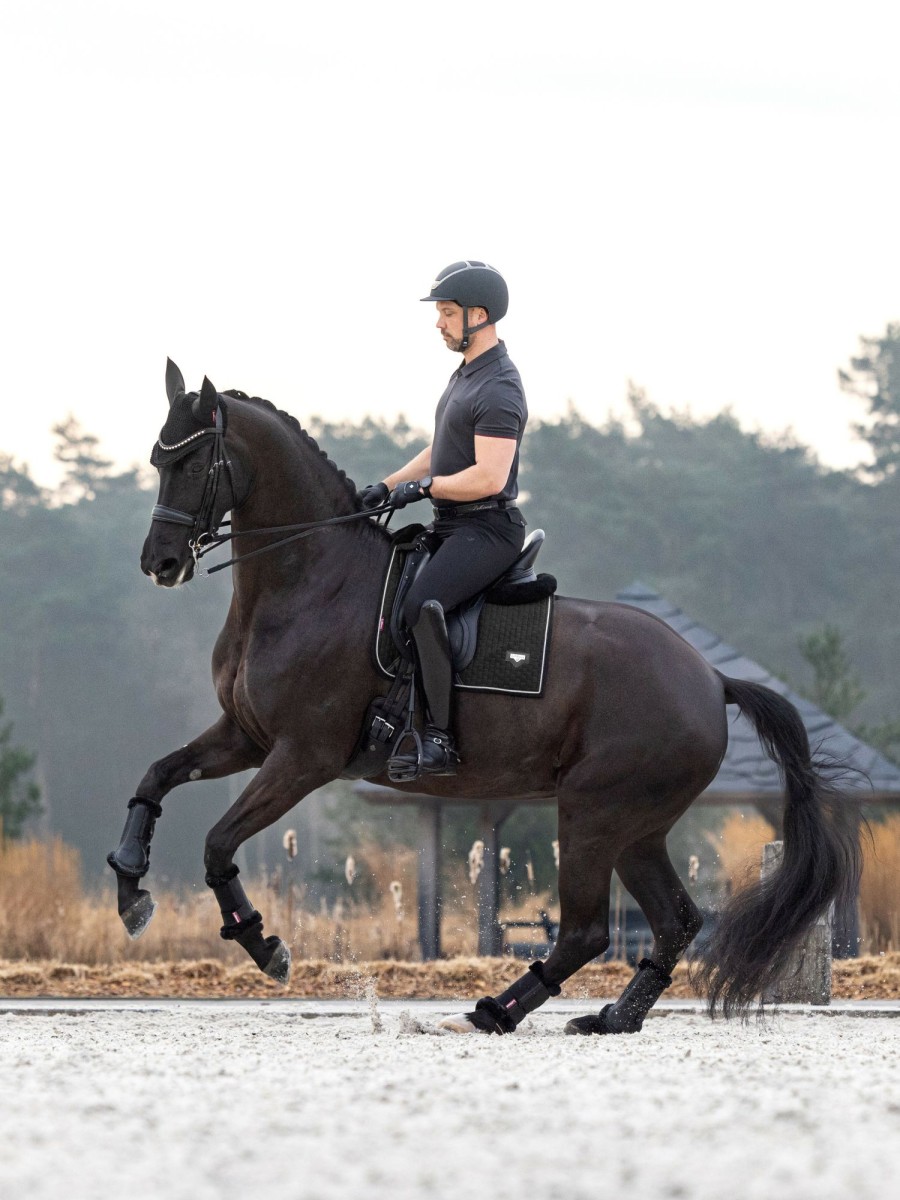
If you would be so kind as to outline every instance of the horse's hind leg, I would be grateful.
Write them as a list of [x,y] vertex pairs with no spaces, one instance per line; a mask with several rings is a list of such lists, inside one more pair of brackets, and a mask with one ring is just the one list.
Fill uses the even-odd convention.
[[647,918],[654,935],[652,954],[640,962],[635,975],[614,1004],[605,1006],[599,1015],[574,1019],[567,1024],[565,1032],[573,1034],[631,1033],[640,1031],[645,1017],[664,990],[671,984],[671,971],[702,925],[702,916],[678,877],[668,856],[663,831],[628,847],[617,860],[616,869],[624,885],[637,902]]
[[230,718],[223,715],[217,723],[187,745],[152,764],[139,784],[135,797],[129,802],[127,818],[119,846],[107,856],[108,863],[116,873],[118,886],[118,912],[131,939],[137,939],[148,926],[156,907],[148,891],[139,887],[139,881],[148,872],[150,848],[156,821],[162,812],[161,800],[172,789],[188,781],[223,777],[261,764],[265,755]]
[[559,830],[560,850],[559,873],[560,923],[556,944],[545,962],[536,962],[500,996],[480,999],[474,1011],[443,1019],[439,1026],[460,1033],[478,1031],[501,1034],[513,1032],[525,1017],[551,997],[559,994],[561,984],[589,961],[604,953],[609,944],[609,900],[612,869],[615,851],[611,833],[616,823],[594,810],[579,808],[572,811],[561,801]]

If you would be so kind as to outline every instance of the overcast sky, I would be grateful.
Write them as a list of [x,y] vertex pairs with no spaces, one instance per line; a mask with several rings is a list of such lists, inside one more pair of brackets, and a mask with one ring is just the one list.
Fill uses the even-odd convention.
[[164,365],[171,354],[193,388],[203,379],[266,396],[301,418],[404,414],[426,427],[454,362],[433,327],[433,308],[419,302],[439,268],[460,257],[485,258],[504,271],[511,289],[510,315],[499,328],[523,376],[532,415],[551,418],[572,401],[593,421],[620,410],[630,377],[659,404],[706,416],[731,406],[745,427],[793,431],[829,462],[845,466],[864,456],[849,427],[862,414],[837,388],[836,373],[867,335],[900,318],[897,171],[900,9],[893,3],[564,2],[367,3],[206,0],[4,0],[0,12],[4,367],[0,445],[47,483],[53,480],[51,426],[72,411],[118,463],[144,462],[164,416]]

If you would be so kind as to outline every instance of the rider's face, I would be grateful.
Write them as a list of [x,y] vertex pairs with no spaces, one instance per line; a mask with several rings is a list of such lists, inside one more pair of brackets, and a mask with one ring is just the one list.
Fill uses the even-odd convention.
[[437,317],[436,327],[440,332],[448,348],[455,353],[461,351],[463,332],[463,309],[453,301],[438,301],[436,305]]

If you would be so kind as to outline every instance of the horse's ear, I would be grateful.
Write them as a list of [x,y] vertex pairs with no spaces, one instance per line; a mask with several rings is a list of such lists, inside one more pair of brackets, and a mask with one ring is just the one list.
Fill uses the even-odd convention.
[[174,402],[185,394],[185,383],[181,372],[177,365],[169,358],[167,358],[166,375],[166,390],[170,407]]
[[205,375],[199,396],[193,401],[192,410],[194,417],[203,425],[214,425],[216,412],[218,405],[218,394],[214,386]]

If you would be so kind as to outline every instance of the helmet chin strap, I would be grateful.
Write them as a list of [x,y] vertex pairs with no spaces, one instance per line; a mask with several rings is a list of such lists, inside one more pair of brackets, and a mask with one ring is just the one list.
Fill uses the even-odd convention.
[[470,334],[474,333],[488,326],[492,323],[488,315],[488,319],[478,325],[471,327],[468,324],[468,308],[463,306],[463,322],[462,337],[460,345],[460,349],[463,353],[470,345]]

